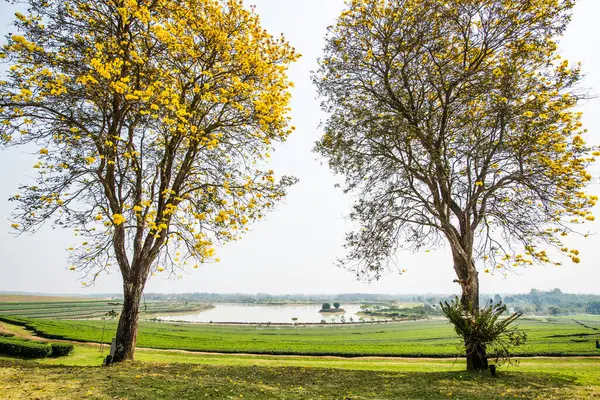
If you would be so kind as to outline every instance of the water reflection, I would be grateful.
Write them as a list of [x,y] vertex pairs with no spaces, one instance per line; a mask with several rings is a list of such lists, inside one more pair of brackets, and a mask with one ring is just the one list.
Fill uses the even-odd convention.
[[328,323],[335,322],[342,322],[342,315],[346,322],[351,322],[350,318],[357,322],[360,317],[356,315],[360,310],[360,304],[342,304],[341,308],[345,309],[346,313],[319,313],[322,304],[300,305],[266,305],[244,304],[215,304],[215,308],[209,310],[187,314],[167,315],[163,315],[156,317],[163,320],[195,322],[213,322],[217,323],[232,322],[259,323],[293,323],[292,318],[298,318],[297,323],[318,323],[324,320]]

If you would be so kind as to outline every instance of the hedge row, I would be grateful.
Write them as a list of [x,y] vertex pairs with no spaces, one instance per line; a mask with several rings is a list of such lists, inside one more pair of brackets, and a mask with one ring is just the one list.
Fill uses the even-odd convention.
[[28,358],[43,358],[49,356],[51,353],[51,347],[47,344],[10,338],[0,338],[0,353],[3,354],[23,357]]
[[54,343],[48,344],[24,339],[8,337],[0,337],[0,354],[24,357],[25,358],[44,358],[48,356],[58,357],[62,356],[66,356],[72,352],[74,348],[72,344]]
[[0,322],[4,322],[10,324],[20,326],[25,326],[30,322],[28,319],[16,317],[0,315]]
[[69,354],[74,350],[74,346],[72,344],[58,343],[52,343],[51,346],[51,356],[57,357],[70,355]]

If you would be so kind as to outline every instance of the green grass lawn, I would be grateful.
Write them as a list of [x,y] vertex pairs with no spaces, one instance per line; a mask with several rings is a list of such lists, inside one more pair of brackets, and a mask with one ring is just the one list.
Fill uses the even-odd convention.
[[[228,326],[205,324],[180,324],[141,322],[137,343],[139,347],[230,353],[287,354],[361,356],[452,357],[461,353],[458,349],[460,344],[451,326],[442,319],[391,324],[384,324],[305,326]],[[523,318],[519,324],[528,334],[528,343],[516,351],[516,355],[531,356],[600,355],[600,351],[595,348],[595,340],[600,339],[600,316],[581,315],[577,316],[546,318]],[[40,336],[80,341],[101,342],[103,321],[81,321],[32,319],[26,322]],[[116,321],[109,321],[104,337],[107,343],[116,331]]]
[[519,366],[502,368],[495,379],[484,373],[465,373],[463,360],[454,361],[450,360],[355,358],[241,355],[211,355],[149,350],[137,351],[137,362],[107,367],[97,367],[101,357],[98,347],[79,344],[71,356],[57,359],[45,359],[39,362],[0,358],[0,391],[2,399],[126,399],[130,400],[155,399],[356,399],[562,399],[589,399],[600,394],[600,358],[530,358],[521,360]]
[[[386,399],[585,399],[600,398],[600,357],[520,358],[517,366],[501,366],[496,379],[485,373],[466,373],[464,359],[427,359],[380,357],[361,357],[285,356],[250,354],[210,354],[152,349],[137,349],[135,362],[106,367],[99,367],[108,350],[106,345],[102,352],[97,344],[76,344],[74,352],[70,356],[27,361],[0,356],[0,399],[119,399],[123,400],[180,399]],[[282,340],[312,338],[313,345],[318,337],[339,334],[338,341],[362,328],[363,335],[396,335],[401,325],[406,333],[416,333],[409,339],[436,337],[443,327],[436,321],[423,325],[430,330],[419,330],[409,324],[354,327],[339,326],[323,328],[319,336],[317,328],[284,328]],[[188,336],[190,330],[197,333],[216,335],[219,331],[233,335],[249,331],[216,326],[144,324],[144,328],[160,329],[162,334],[170,332]],[[555,335],[573,331],[574,327],[565,321],[549,321],[560,328],[549,332]],[[538,337],[546,336],[548,321],[526,321],[532,328],[538,325]],[[29,333],[23,327],[2,324],[3,329],[21,335]],[[88,321],[79,321],[68,326],[74,330],[79,323]],[[593,318],[584,324],[594,323]],[[268,328],[277,332],[283,329]],[[380,330],[371,332],[365,328]],[[63,323],[68,321],[45,321]]]

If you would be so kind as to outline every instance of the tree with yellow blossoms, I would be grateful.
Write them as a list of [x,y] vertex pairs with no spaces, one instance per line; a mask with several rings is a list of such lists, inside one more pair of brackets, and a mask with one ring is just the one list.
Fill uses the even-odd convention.
[[116,361],[133,359],[141,294],[149,277],[162,270],[175,276],[183,269],[215,261],[215,245],[238,239],[248,226],[276,205],[296,179],[286,176],[276,181],[273,171],[261,169],[275,142],[283,142],[292,131],[288,115],[290,95],[286,68],[299,57],[283,37],[273,37],[262,28],[258,17],[239,0],[27,0],[28,15],[16,13],[16,32],[8,37],[0,55],[10,66],[5,80],[0,83],[0,139],[2,146],[36,146],[40,159],[34,166],[39,172],[36,185],[23,186],[12,199],[17,203],[13,227],[16,232],[34,232],[48,220],[57,226],[74,228],[82,242],[70,249],[71,269],[82,272],[88,285],[113,266],[119,269],[123,278],[124,303],[118,326]]
[[[584,191],[592,176],[585,169],[600,153],[585,143],[580,113],[573,110],[583,95],[576,87],[581,78],[580,68],[559,57],[556,40],[565,30],[574,4],[573,0],[351,0],[328,34],[324,54],[314,80],[329,116],[323,136],[315,150],[327,158],[332,169],[346,177],[345,191],[358,194],[350,216],[359,227],[347,235],[347,255],[339,262],[361,276],[374,279],[395,263],[393,257],[398,248],[417,250],[447,243],[451,248],[456,281],[462,288],[461,304],[471,314],[479,310],[479,271],[502,271],[535,263],[561,263],[552,257],[562,253],[578,264],[578,250],[566,248],[561,239],[575,230],[574,225],[594,220],[590,210],[598,199]],[[484,346],[467,349],[467,365],[470,370],[488,365]]]

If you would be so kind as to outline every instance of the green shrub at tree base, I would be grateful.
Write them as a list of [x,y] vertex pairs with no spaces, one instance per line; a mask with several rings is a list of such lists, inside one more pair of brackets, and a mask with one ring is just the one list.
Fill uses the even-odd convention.
[[0,338],[0,354],[24,357],[27,358],[44,358],[51,354],[51,347],[46,344],[12,338]]
[[[503,313],[507,311],[507,307],[500,302],[496,304],[491,303],[481,309],[477,308],[472,312],[473,308],[469,305],[465,306],[456,296],[453,301],[440,303],[441,310],[455,328],[455,332],[461,337],[467,354],[473,353],[477,356],[479,364],[475,369],[487,369],[488,365],[487,357],[491,354],[497,363],[504,362],[510,362],[514,348],[525,344],[527,340],[527,334],[515,324],[516,320],[521,317],[521,313],[515,313],[505,318],[500,319]],[[469,365],[467,369],[473,369]]]

